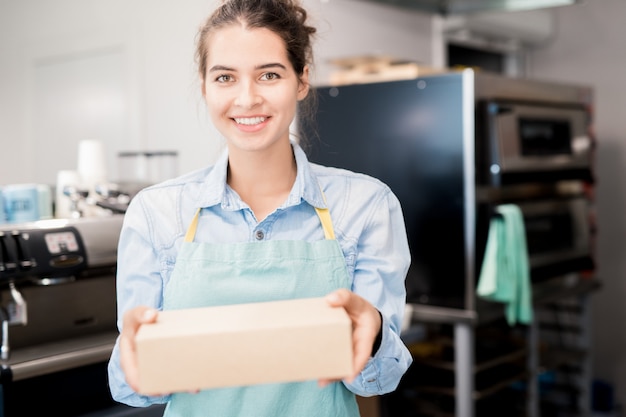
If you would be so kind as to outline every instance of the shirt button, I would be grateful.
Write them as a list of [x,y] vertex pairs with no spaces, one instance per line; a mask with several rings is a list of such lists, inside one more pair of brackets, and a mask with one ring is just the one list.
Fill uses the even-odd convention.
[[263,240],[264,238],[264,232],[261,230],[257,230],[255,234],[255,238],[258,240]]

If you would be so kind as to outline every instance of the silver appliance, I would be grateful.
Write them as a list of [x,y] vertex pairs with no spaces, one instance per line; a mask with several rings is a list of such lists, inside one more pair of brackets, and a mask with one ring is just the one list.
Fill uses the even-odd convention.
[[[475,415],[510,415],[514,402],[509,395],[496,395],[506,387],[512,387],[527,399],[529,416],[537,409],[539,391],[534,376],[539,375],[539,356],[544,346],[537,333],[544,323],[528,326],[528,337],[518,350],[499,344],[511,335],[518,342],[522,325],[507,332],[508,323],[478,334],[478,326],[500,321],[504,306],[478,298],[475,291],[491,221],[499,204],[516,203],[523,212],[530,259],[533,301],[537,306],[587,294],[599,286],[593,274],[593,182],[592,91],[589,87],[506,77],[468,70],[399,81],[317,88],[318,110],[313,120],[301,116],[299,121],[302,137],[315,139],[309,155],[312,161],[372,175],[386,183],[398,197],[403,210],[412,261],[407,277],[407,317],[424,329],[433,345],[439,345],[442,350],[418,357],[394,394],[383,399],[391,416],[411,410],[420,415]],[[589,382],[587,369],[577,353],[575,369],[582,369],[579,376],[568,370],[568,379]],[[569,315],[575,312],[584,318],[584,308],[567,309]],[[424,336],[404,333],[405,340]],[[489,410],[490,398],[499,403]]]
[[574,272],[591,272],[594,268],[593,242],[594,238],[593,211],[593,203],[584,193],[582,187],[559,187],[554,184],[518,184],[520,185],[491,189],[489,193],[482,189],[477,193],[477,257],[482,257],[488,231],[487,226],[491,217],[495,215],[493,208],[500,204],[512,203],[518,205],[522,212],[532,281],[536,283],[555,277]]
[[560,104],[506,101],[500,100],[486,100],[481,103],[480,111],[484,119],[488,141],[484,156],[484,168],[488,169],[491,183],[498,185],[504,182],[528,182],[528,175],[543,175],[544,179],[574,178],[589,179],[592,156],[592,140],[588,130],[590,125],[590,115],[586,108],[579,104],[567,103]]
[[498,204],[516,203],[524,210],[533,280],[537,282],[571,272],[587,271],[593,267],[592,241],[593,219],[589,191],[593,180],[592,89],[586,86],[513,78],[468,69],[406,80],[365,84],[320,87],[316,89],[318,110],[313,119],[299,118],[302,137],[314,139],[309,154],[311,161],[367,174],[378,178],[390,187],[401,203],[412,259],[406,282],[408,301],[412,304],[472,317],[476,308],[475,288],[484,253],[489,224]]
[[590,194],[593,182],[593,164],[595,145],[593,133],[593,91],[586,86],[508,78],[489,74],[481,74],[475,77],[475,152],[477,216],[476,241],[477,259],[481,259],[489,221],[497,204],[516,203],[523,212],[532,279],[535,283],[569,273],[586,273],[594,270],[593,251],[593,198]]
[[529,254],[530,267],[535,271],[535,279],[541,269],[548,269],[557,264],[567,262],[573,263],[569,268],[573,271],[590,269],[594,266],[591,260],[591,231],[589,219],[590,203],[586,198],[575,196],[570,198],[550,199],[523,202],[518,204],[522,211]]
[[[110,396],[107,382],[106,365],[117,336],[115,280],[117,244],[123,219],[122,214],[105,217],[45,220],[29,223],[0,225],[0,314],[2,321],[2,354],[0,380],[2,386],[1,415],[7,417],[38,414],[43,407],[49,415],[81,416],[109,409],[130,413],[131,409],[114,403]],[[137,415],[144,410],[138,409],[136,413],[122,415]],[[112,411],[101,415],[116,415]]]

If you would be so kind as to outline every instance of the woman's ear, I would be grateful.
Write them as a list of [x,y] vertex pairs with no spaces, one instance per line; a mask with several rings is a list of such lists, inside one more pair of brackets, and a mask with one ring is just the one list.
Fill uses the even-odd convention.
[[309,73],[309,67],[305,66],[303,70],[302,74],[299,78],[299,82],[297,98],[299,101],[304,99],[308,94],[310,88]]

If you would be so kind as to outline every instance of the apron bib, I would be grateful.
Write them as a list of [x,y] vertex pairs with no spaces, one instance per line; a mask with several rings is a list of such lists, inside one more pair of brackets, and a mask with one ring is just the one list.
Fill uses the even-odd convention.
[[[327,239],[315,242],[293,241],[272,241],[252,243],[220,244],[193,243],[199,217],[200,209],[196,212],[180,250],[170,281],[164,291],[164,309],[178,309],[315,297],[321,297],[339,288],[350,288],[349,278],[340,246],[335,239],[328,209],[316,209]],[[174,393],[166,408],[164,417],[359,417],[355,396],[341,382],[333,383],[324,388],[317,387],[317,381],[259,385],[206,390],[196,393]]]

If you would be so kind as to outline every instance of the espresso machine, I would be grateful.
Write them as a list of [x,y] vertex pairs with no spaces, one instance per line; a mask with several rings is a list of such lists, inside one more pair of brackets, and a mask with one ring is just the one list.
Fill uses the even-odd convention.
[[[105,217],[86,217],[71,219],[52,219],[20,224],[0,225],[0,317],[2,321],[0,351],[1,415],[7,417],[39,414],[43,411],[51,415],[86,416],[98,410],[120,408],[110,398],[106,374],[106,365],[117,336],[115,281],[117,243],[124,215],[113,214]],[[117,415],[113,412],[101,415]]]

